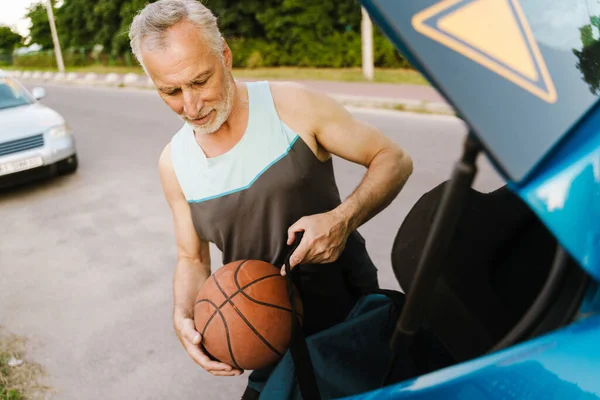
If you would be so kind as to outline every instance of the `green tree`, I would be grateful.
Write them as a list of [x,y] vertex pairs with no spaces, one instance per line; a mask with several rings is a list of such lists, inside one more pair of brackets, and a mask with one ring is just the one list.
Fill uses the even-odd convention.
[[31,25],[29,37],[31,45],[35,43],[39,45],[44,49],[51,49],[53,45],[47,12],[43,3],[33,3],[28,9],[26,16],[30,21]]
[[577,68],[579,69],[583,76],[584,81],[589,84],[590,91],[594,94],[600,94],[600,41],[594,41],[593,43],[583,48],[581,51],[573,50],[573,52],[578,58]]
[[360,36],[359,32],[360,16],[360,9],[354,0],[340,0],[335,2],[318,0],[277,0],[271,7],[263,7],[256,13],[256,18],[262,25],[265,33],[264,38],[270,42],[276,44],[280,54],[279,64],[283,65],[343,67],[353,65],[360,59]]
[[130,50],[129,41],[129,28],[136,14],[146,5],[157,0],[128,0],[122,3],[119,13],[119,24],[116,35],[114,37],[111,44],[111,48],[114,54],[121,54]]
[[278,6],[281,0],[248,1],[243,2],[230,0],[206,0],[205,5],[217,16],[219,27],[224,37],[229,38],[244,38],[248,39],[261,38],[265,38],[265,31],[262,24],[257,18],[258,14],[268,8],[272,8]]
[[597,28],[599,28],[600,30],[600,16],[594,16],[590,18],[591,24]]
[[62,47],[66,49],[69,48],[88,47],[94,45],[97,27],[95,22],[93,13],[90,12],[90,4],[88,0],[65,0],[60,8],[56,9],[55,16],[57,23],[57,29]]
[[600,42],[595,37],[594,39],[592,25],[600,29],[600,17],[591,17],[591,24],[587,24],[579,28],[582,45],[582,50],[573,49],[572,51],[578,59],[577,68],[579,69],[583,76],[584,81],[588,84],[590,91],[594,94],[600,94]]
[[118,34],[121,24],[120,9],[127,0],[97,0],[93,7],[94,23],[96,30],[95,43],[103,45],[107,51],[112,52],[113,48],[113,40]]
[[10,27],[4,26],[0,26],[0,52],[12,53],[15,48],[19,45],[23,43],[23,37],[19,34],[13,31]]
[[[234,52],[234,63],[235,67],[292,65],[301,66],[342,67],[359,66],[361,62],[360,24],[361,18],[360,7],[356,0],[338,0],[334,1],[312,0],[199,0],[213,11],[218,18],[219,28]],[[82,48],[89,50],[95,45],[101,44],[105,51],[116,59],[130,51],[128,31],[134,16],[147,4],[155,0],[61,0],[61,6],[54,9],[59,37],[66,54],[73,48],[78,60],[90,59],[76,50]],[[45,48],[53,47],[45,6],[39,3],[30,8],[27,15],[31,21],[31,41]],[[375,27],[375,66],[395,67],[408,65],[386,38]]]
[[584,48],[588,46],[593,44],[594,42],[592,27],[590,24],[589,24],[579,28],[581,41]]

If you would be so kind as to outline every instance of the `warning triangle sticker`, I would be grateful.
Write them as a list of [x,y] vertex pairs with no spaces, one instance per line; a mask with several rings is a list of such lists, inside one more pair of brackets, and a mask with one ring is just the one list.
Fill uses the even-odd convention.
[[524,14],[517,0],[443,0],[413,16],[412,25],[416,31],[442,44],[492,71],[547,102],[554,103],[557,99],[557,93],[543,58]]

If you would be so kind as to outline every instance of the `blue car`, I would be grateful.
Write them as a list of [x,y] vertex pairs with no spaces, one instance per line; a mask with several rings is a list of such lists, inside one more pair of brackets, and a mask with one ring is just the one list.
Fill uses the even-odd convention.
[[[405,293],[390,303],[384,293],[368,295],[345,322],[319,335],[293,341],[291,351],[275,370],[260,397],[268,399],[291,398],[297,399],[342,398],[357,400],[420,399],[469,400],[502,399],[575,400],[600,399],[600,104],[600,2],[587,0],[359,0],[377,26],[414,66],[437,88],[469,128],[463,151],[447,181],[422,195],[401,224],[391,254],[394,273]],[[479,193],[472,188],[478,157],[488,157],[507,184],[492,193]]]
[[[350,397],[357,400],[378,399],[600,399],[600,293],[597,286],[600,279],[600,72],[600,3],[587,0],[360,0],[376,25],[382,30],[401,53],[439,90],[470,128],[463,153],[448,181],[421,198],[401,226],[392,254],[395,273],[407,295],[396,325],[393,340],[394,362],[380,388]],[[494,193],[478,193],[471,189],[477,156],[488,157],[508,184]],[[418,333],[425,330],[433,336],[428,345],[414,341]]]

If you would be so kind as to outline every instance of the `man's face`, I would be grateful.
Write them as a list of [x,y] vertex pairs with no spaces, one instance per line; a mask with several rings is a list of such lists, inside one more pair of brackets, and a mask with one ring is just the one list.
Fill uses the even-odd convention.
[[191,126],[197,134],[208,134],[216,132],[228,118],[230,114],[236,84],[230,74],[231,66],[231,54],[226,45],[223,60],[211,53],[194,26],[189,21],[183,21],[169,29],[165,36],[166,46],[165,50],[142,50],[142,58],[147,71],[157,88],[161,97],[169,107]]

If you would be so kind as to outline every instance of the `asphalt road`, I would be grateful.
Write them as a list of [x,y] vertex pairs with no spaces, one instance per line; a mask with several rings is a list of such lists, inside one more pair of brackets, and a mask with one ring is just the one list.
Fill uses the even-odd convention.
[[[0,326],[29,339],[29,356],[46,368],[56,399],[237,399],[244,387],[247,375],[234,378],[214,378],[193,363],[176,339],[171,322],[172,298],[171,285],[175,251],[170,214],[162,194],[157,174],[157,159],[163,147],[181,123],[153,92],[124,89],[104,89],[43,85],[49,93],[44,102],[64,115],[76,133],[81,167],[76,175],[53,179],[0,193]],[[412,205],[425,192],[448,178],[460,151],[466,128],[461,122],[451,117],[417,115],[393,112],[352,110],[356,116],[376,126],[406,149],[414,159],[415,172],[401,194],[392,205],[360,229],[366,239],[368,248],[378,267],[382,286],[398,289],[390,264],[390,250],[395,233]],[[365,169],[336,158],[336,176],[343,196],[348,195],[361,179]],[[481,172],[474,187],[488,192],[503,183],[484,159],[480,159]],[[214,267],[220,266],[219,255],[213,246],[212,258]]]

